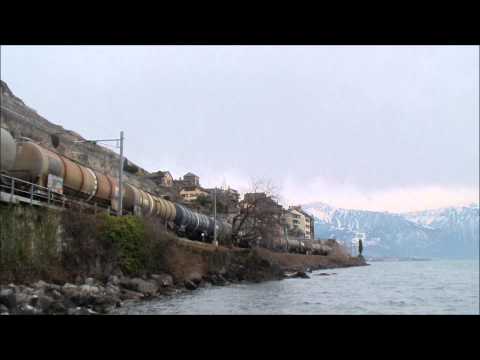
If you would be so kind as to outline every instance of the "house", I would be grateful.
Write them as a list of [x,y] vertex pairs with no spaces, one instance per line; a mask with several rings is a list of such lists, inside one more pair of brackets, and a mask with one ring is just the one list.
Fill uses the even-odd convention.
[[208,192],[198,186],[186,186],[181,189],[179,193],[183,200],[187,202],[190,202],[195,200],[200,196],[208,196]]
[[200,185],[198,176],[190,172],[189,172],[183,176],[183,181],[186,186],[195,186],[199,187]]
[[228,213],[234,213],[238,212],[239,204],[239,200],[240,196],[238,191],[234,189],[228,187],[229,188],[211,188],[205,189],[209,194],[211,200],[213,201],[215,192],[216,194],[217,204],[221,203],[224,211]]
[[290,206],[285,213],[285,220],[287,227],[288,231],[295,233],[309,240],[314,240],[314,217],[306,212],[299,206]]
[[297,210],[305,216],[305,238],[308,239],[313,240],[315,239],[314,232],[314,217],[306,212],[301,208],[302,207],[298,205]]
[[173,186],[173,178],[170,172],[168,171],[158,171],[151,174],[145,176],[145,178],[148,178],[152,180],[160,186],[171,187]]
[[240,203],[240,216],[235,218],[234,226],[241,227],[240,241],[248,244],[251,246],[261,246],[273,249],[281,247],[283,238],[283,231],[282,216],[284,209],[275,199],[263,192],[257,192],[253,193],[246,193],[243,199]]
[[282,206],[269,196],[268,196],[263,192],[257,193],[245,193],[244,198],[240,203],[241,209],[246,209],[251,206],[254,205],[258,211],[267,211],[272,213],[281,214],[283,210]]
[[236,204],[238,204],[240,196],[239,192],[237,190],[230,188],[229,187],[226,191],[227,195],[231,200],[233,202]]
[[260,193],[246,193],[244,196],[244,198],[243,202],[245,203],[252,204],[257,201],[264,199],[267,199],[267,197],[266,193],[262,192],[258,192]]
[[236,203],[238,203],[239,199],[240,196],[238,191],[234,189],[227,187],[229,188],[209,188],[205,189],[212,197],[215,192],[216,189],[217,198],[218,197],[225,197],[232,201]]
[[286,227],[288,232],[296,237],[300,237],[305,238],[306,228],[305,216],[299,211],[296,208],[290,207],[284,213]]

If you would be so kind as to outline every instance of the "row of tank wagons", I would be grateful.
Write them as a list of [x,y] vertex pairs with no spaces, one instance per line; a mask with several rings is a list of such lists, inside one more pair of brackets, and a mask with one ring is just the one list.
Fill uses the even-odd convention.
[[328,255],[328,249],[324,245],[313,242],[304,242],[297,240],[287,240],[287,247],[289,252],[294,253],[304,254],[323,255]]
[[[213,218],[202,214],[197,213],[179,204],[175,204],[176,212],[176,216],[174,220],[178,234],[187,234],[191,238],[199,240],[207,239],[207,238],[211,239],[214,233],[214,227],[215,223]],[[223,243],[230,238],[232,231],[232,226],[228,223],[224,221],[220,221],[216,220],[216,226],[217,240],[221,243]]]
[[313,243],[311,246],[311,253],[314,255],[327,255],[329,254],[329,250],[328,248],[321,244]]
[[[63,186],[62,190],[65,194],[73,196],[118,210],[118,180],[114,178],[79,164],[31,141],[16,142],[8,131],[1,127],[1,148],[0,169],[14,177],[42,186],[47,188],[49,175],[52,175],[63,180]],[[126,182],[122,188],[123,200],[123,210],[145,216],[156,216],[168,223],[172,223],[176,225],[175,229],[183,235],[197,239],[206,239],[211,238],[214,228],[214,222],[212,218],[192,211],[181,205],[148,193]],[[220,241],[231,235],[231,225],[222,221],[217,221],[217,234]]]

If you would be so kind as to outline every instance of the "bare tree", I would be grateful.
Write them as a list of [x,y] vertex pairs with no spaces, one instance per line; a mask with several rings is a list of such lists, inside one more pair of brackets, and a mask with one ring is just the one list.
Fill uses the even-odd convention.
[[237,244],[243,247],[247,247],[260,246],[270,248],[274,248],[276,241],[282,236],[283,226],[283,210],[282,206],[278,204],[279,194],[278,187],[270,180],[257,179],[252,181],[249,192],[245,194],[240,206],[240,213],[235,217],[233,222],[232,237]]

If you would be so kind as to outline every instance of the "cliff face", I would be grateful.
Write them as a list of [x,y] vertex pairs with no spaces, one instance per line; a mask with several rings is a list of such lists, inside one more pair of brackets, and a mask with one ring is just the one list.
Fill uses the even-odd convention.
[[[119,155],[103,146],[89,143],[74,143],[79,140],[85,140],[82,136],[70,130],[65,129],[61,126],[52,123],[40,115],[33,109],[29,107],[19,98],[14,94],[5,82],[0,81],[1,110],[1,126],[9,130],[16,139],[26,137],[40,144],[96,170],[115,177],[118,176]],[[125,158],[124,176],[127,182],[159,195],[168,195],[175,199],[175,192],[169,188],[158,186],[154,181],[141,177],[150,173]]]

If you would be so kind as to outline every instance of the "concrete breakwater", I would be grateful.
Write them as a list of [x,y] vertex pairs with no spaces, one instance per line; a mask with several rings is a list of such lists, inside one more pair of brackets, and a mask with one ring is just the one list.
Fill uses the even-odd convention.
[[[60,283],[46,282],[41,280],[21,285],[11,284],[0,286],[0,314],[51,314],[80,315],[107,314],[116,308],[123,306],[125,302],[149,300],[164,296],[171,296],[186,291],[192,291],[203,286],[221,286],[242,282],[260,282],[270,280],[279,280],[289,277],[309,278],[307,273],[313,270],[331,268],[367,265],[362,258],[323,256],[311,256],[274,253],[264,249],[241,249],[217,248],[209,244],[199,244],[180,239],[176,247],[176,266],[171,265],[168,273],[148,274],[138,277],[125,276],[118,271],[104,279],[78,276],[73,282]],[[181,266],[180,257],[189,262],[190,266]]]

